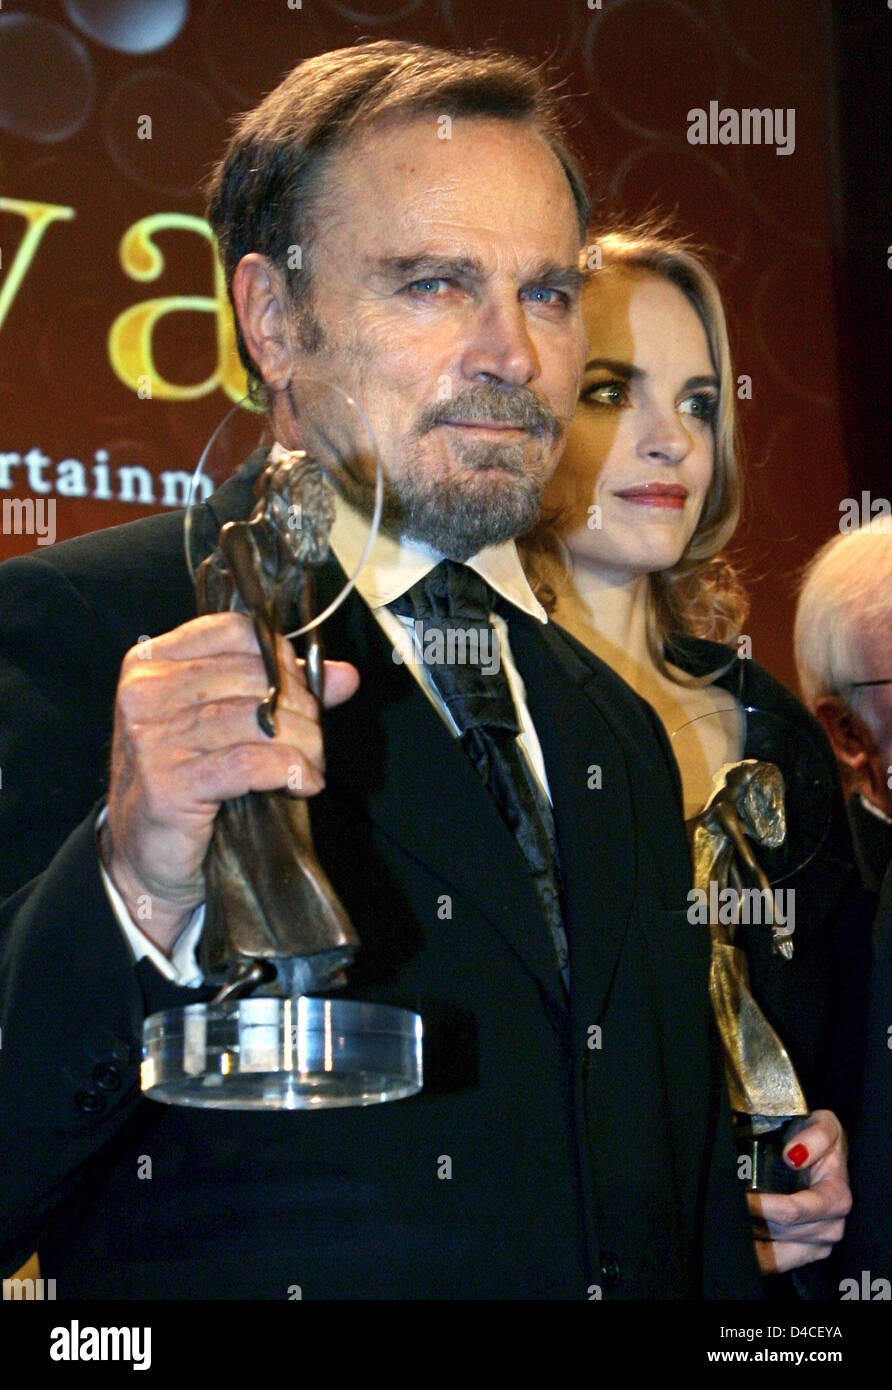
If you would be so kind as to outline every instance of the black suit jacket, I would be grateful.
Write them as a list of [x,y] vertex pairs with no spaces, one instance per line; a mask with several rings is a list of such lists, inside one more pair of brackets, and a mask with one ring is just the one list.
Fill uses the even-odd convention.
[[[295,1284],[311,1297],[758,1297],[761,1292],[733,1148],[720,1057],[707,995],[708,938],[685,918],[690,874],[674,768],[655,715],[612,673],[561,632],[508,608],[510,641],[544,753],[554,803],[573,976],[568,1004],[527,867],[481,782],[360,599],[353,595],[325,627],[327,655],[355,662],[363,680],[355,699],[326,714],[327,788],[309,804],[316,848],[359,932],[363,949],[350,975],[349,995],[417,1008],[424,1020],[425,1087],[418,1097],[385,1106],[304,1114],[197,1113],[139,1099],[137,1069],[141,1023],[146,1012],[206,996],[167,983],[147,961],[134,968],[101,886],[92,824],[105,787],[115,685],[126,649],[195,615],[177,515],[165,515],[72,542],[0,568],[0,744],[3,885],[12,895],[2,911],[0,1101],[6,1118],[1,1142],[2,1260],[10,1269],[36,1245],[59,1296],[286,1297]],[[224,516],[247,514],[250,471],[243,470],[213,499],[206,518],[209,545]]]
[[892,827],[866,809],[857,793],[848,800],[847,809],[858,866],[866,889],[878,897],[882,894],[892,895]]
[[834,1271],[840,1280],[853,1278],[862,1297],[866,1273],[868,1285],[881,1278],[892,1282],[892,1207],[889,1197],[892,1181],[890,1138],[892,1131],[892,921],[892,869],[890,828],[864,809],[857,795],[849,801],[848,812],[864,882],[876,907],[872,946],[872,969],[866,1029],[865,1060],[861,1104],[852,1139],[850,1166],[854,1205]]
[[866,1032],[867,1036],[862,1101],[853,1139],[850,1164],[854,1205],[836,1268],[840,1278],[854,1279],[860,1291],[867,1272],[871,1285],[876,1278],[892,1281],[892,1226],[890,1136],[892,1129],[892,949],[892,872],[886,872],[878,902],[873,945],[873,964]]

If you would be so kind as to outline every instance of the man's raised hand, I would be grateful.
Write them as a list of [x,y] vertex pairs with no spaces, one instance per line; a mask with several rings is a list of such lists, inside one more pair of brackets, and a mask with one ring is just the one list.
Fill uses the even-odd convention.
[[[271,740],[260,730],[256,711],[269,686],[250,618],[234,612],[203,615],[151,641],[148,658],[145,643],[131,649],[123,660],[116,699],[107,820],[103,829],[102,853],[105,866],[134,919],[162,950],[169,952],[204,893],[202,867],[219,804],[248,792],[298,787],[298,795],[311,796],[324,787],[324,758],[317,702],[306,688],[302,668],[289,641],[278,637],[282,686],[276,713],[277,736]],[[326,662],[325,704],[332,707],[351,697],[358,685],[358,672],[347,663]],[[138,910],[148,899],[152,914]]]

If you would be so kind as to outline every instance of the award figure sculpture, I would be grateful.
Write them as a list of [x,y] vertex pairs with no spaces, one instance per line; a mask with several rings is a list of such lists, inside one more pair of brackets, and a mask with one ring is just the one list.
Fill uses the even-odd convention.
[[[743,892],[759,896],[764,909],[760,919],[771,923],[773,951],[789,961],[793,954],[792,929],[777,923],[772,890],[750,844],[778,847],[786,837],[783,776],[774,764],[750,759],[722,767],[716,777],[717,788],[702,812],[689,823],[693,855],[695,887],[705,893],[710,904],[711,955],[709,989],[723,1047],[727,1083],[741,1154],[750,1158],[746,1176],[750,1190],[793,1191],[805,1184],[805,1179],[784,1164],[780,1153],[791,1132],[808,1113],[807,1103],[786,1048],[758,1006],[750,990],[747,958],[735,942]],[[728,903],[728,888],[736,894],[736,910],[728,913],[729,921],[719,920],[718,902]]]
[[[345,984],[343,968],[353,959],[359,940],[314,853],[306,800],[282,792],[250,793],[220,805],[205,863],[206,912],[198,959],[206,979],[227,971],[230,976],[215,1001],[234,998],[268,982],[284,996]],[[254,490],[260,497],[248,521],[230,521],[221,528],[218,547],[200,566],[196,575],[198,613],[234,610],[251,616],[269,684],[268,694],[257,709],[258,724],[268,737],[276,737],[275,712],[281,684],[276,642],[296,611],[302,627],[313,615],[312,569],[327,560],[334,506],[331,488],[321,471],[303,451],[293,451],[263,471]],[[323,653],[318,628],[307,633],[306,676],[308,688],[321,704],[323,689]]]
[[[152,1099],[196,1107],[240,1109],[304,1109],[379,1103],[415,1094],[422,1087],[421,1021],[417,1013],[385,1004],[309,997],[309,991],[326,991],[346,984],[345,972],[359,947],[359,939],[314,852],[306,799],[290,795],[295,789],[248,793],[220,805],[204,864],[206,913],[197,955],[206,982],[223,984],[211,1002],[153,1014],[144,1025],[142,1089]],[[217,547],[195,570],[198,613],[239,610],[252,618],[269,687],[257,710],[258,723],[268,738],[276,736],[276,709],[282,682],[276,644],[298,619],[298,631],[306,633],[306,683],[321,703],[324,671],[323,652],[313,608],[313,569],[328,559],[330,530],[335,516],[335,494],[321,466],[304,450],[291,450],[267,465],[253,485],[257,502],[247,520],[224,523]]]

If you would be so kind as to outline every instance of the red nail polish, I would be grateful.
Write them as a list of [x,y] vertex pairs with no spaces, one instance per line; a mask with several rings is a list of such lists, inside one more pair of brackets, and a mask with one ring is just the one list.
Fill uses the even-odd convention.
[[791,1148],[787,1155],[788,1161],[792,1163],[794,1167],[799,1168],[805,1163],[808,1158],[808,1151],[804,1144],[798,1143]]

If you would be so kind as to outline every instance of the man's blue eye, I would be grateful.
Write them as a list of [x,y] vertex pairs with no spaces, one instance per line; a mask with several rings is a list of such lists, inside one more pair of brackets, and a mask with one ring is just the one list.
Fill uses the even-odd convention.
[[568,304],[568,296],[562,292],[552,287],[544,286],[536,286],[530,292],[530,297],[539,296],[549,296],[549,299],[542,298],[537,302],[543,302],[564,304]]
[[411,283],[408,287],[408,289],[422,293],[429,293],[436,287],[448,283],[441,277],[428,277]]

